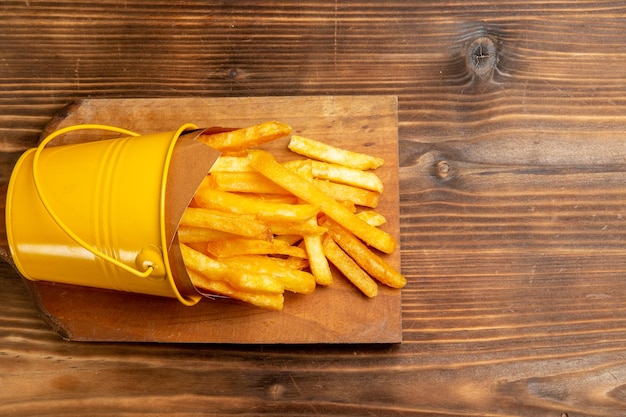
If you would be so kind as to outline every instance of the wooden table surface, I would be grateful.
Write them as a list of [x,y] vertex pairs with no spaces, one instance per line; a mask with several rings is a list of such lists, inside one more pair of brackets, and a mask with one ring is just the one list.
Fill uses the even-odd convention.
[[249,345],[85,343],[64,341],[42,321],[21,278],[5,263],[0,270],[0,416],[296,415],[409,416],[622,416],[626,414],[626,75],[626,8],[621,2],[467,1],[222,2],[56,1],[25,0],[0,2],[0,174],[3,187],[20,152],[34,145],[47,122],[70,101],[85,98],[220,97],[382,94],[399,96],[400,202],[402,270],[410,282],[402,292],[403,343],[387,345]]

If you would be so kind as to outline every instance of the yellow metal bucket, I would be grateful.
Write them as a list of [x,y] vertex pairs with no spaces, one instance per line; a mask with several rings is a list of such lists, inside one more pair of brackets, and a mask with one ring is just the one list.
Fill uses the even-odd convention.
[[[48,137],[36,148],[26,151],[18,161],[11,176],[7,192],[6,213],[7,237],[13,260],[20,273],[29,280],[40,280],[176,298],[185,305],[193,305],[202,298],[190,285],[180,285],[181,279],[175,276],[180,267],[172,264],[171,257],[168,253],[173,241],[172,230],[168,230],[166,215],[168,178],[172,156],[182,133],[197,129],[196,125],[186,124],[176,131],[141,136],[126,130],[108,126],[94,125],[73,126],[57,131]],[[59,146],[45,147],[49,142],[60,135],[78,129],[101,129],[114,131],[126,136],[122,138]]]

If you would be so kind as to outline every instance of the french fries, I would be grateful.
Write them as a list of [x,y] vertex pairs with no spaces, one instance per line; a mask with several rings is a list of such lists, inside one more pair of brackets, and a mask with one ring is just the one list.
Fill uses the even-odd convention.
[[233,192],[265,194],[288,194],[288,192],[258,172],[217,172],[211,175],[215,183],[221,190]]
[[216,210],[212,210],[193,207],[189,207],[185,211],[180,223],[181,226],[198,227],[203,227],[255,239],[266,240],[273,240],[272,232],[269,226],[255,219],[251,216],[241,216]]
[[375,211],[369,210],[364,210],[357,213],[357,216],[371,225],[376,227],[381,226],[387,222],[386,218],[381,214]]
[[242,270],[269,275],[278,281],[283,286],[285,290],[302,294],[309,294],[314,291],[316,283],[315,277],[310,273],[294,268],[288,263],[276,258],[256,255],[240,255],[230,257],[223,259],[223,263],[236,270]]
[[184,243],[199,243],[219,240],[233,238],[238,235],[205,227],[200,227],[184,226],[180,225],[178,231],[178,236],[180,241]]
[[222,295],[265,309],[282,310],[285,302],[284,292],[311,294],[317,286],[333,286],[333,266],[365,296],[371,298],[377,296],[379,284],[398,289],[406,285],[406,279],[377,253],[391,253],[398,247],[395,238],[379,227],[387,222],[385,217],[376,211],[384,185],[374,170],[384,163],[383,159],[370,155],[346,150],[295,135],[290,138],[288,148],[301,158],[279,163],[269,152],[254,147],[290,135],[291,127],[281,122],[268,122],[246,128],[199,136],[199,140],[223,152],[198,190],[182,218],[178,230],[181,252],[192,283],[200,293]]
[[365,189],[339,183],[323,180],[318,180],[314,179],[313,182],[324,193],[340,202],[349,203],[371,208],[377,208],[379,201],[379,193]]
[[255,215],[257,219],[270,222],[283,222],[304,223],[318,214],[319,210],[315,206],[308,204],[293,204],[269,201],[256,198],[228,192],[208,187],[203,187],[196,192],[195,199],[197,204],[201,207],[209,209],[214,209],[237,214],[242,214]]
[[217,280],[207,279],[207,276],[196,272],[192,270],[188,270],[192,284],[202,292],[208,294],[217,294],[240,300],[254,305],[260,307],[273,310],[282,310],[284,302],[284,294],[271,294],[257,293],[249,291],[241,291],[234,288],[225,282]]
[[370,276],[351,258],[340,248],[330,236],[325,236],[323,240],[323,247],[324,253],[328,258],[344,275],[351,282],[368,297],[373,298],[378,294],[378,286]]
[[353,152],[335,147],[321,142],[296,135],[292,135],[291,139],[288,145],[289,149],[296,153],[318,160],[336,164],[360,170],[375,169],[383,165],[384,160],[377,157],[357,152]]
[[183,244],[180,249],[183,255],[188,262],[190,268],[198,272],[227,283],[232,287],[239,290],[244,291],[248,290],[253,292],[273,294],[282,294],[284,290],[284,286],[279,280],[272,276],[267,274],[263,275],[260,271],[253,271],[251,272],[240,269],[230,268],[228,264],[212,258]]
[[355,236],[347,230],[332,220],[327,218],[329,235],[358,265],[379,281],[393,288],[403,288],[406,284],[406,279],[398,272],[387,264],[384,260],[374,253]]
[[287,190],[301,199],[317,207],[327,215],[345,226],[368,244],[386,253],[391,253],[395,250],[396,242],[394,238],[383,230],[374,227],[362,220],[336,200],[326,194],[313,184],[279,164],[269,152],[260,150],[250,150],[249,155],[252,167],[281,187]]
[[[304,246],[308,256],[309,263],[309,267],[318,285],[328,286],[332,284],[332,273],[323,249],[323,233],[319,233],[317,234],[306,234],[303,238]],[[312,219],[307,223],[311,223],[316,226],[318,220]]]
[[250,166],[248,158],[245,156],[231,156],[221,155],[216,161],[210,170],[211,173],[222,172],[251,172],[252,168]]
[[372,171],[365,171],[334,164],[327,163],[319,161],[311,161],[311,166],[312,174],[315,178],[337,182],[338,183],[350,185],[377,192],[383,192],[384,185],[381,179]]
[[231,153],[238,154],[246,151],[247,148],[260,145],[286,136],[291,132],[291,127],[283,123],[271,121],[249,127],[225,132],[200,136],[199,140],[216,149],[226,153]]
[[207,243],[206,248],[207,252],[219,258],[230,257],[240,255],[276,255],[293,256],[301,258],[307,258],[306,251],[296,246],[292,246],[286,241],[279,239],[274,239],[270,242],[263,240],[240,238],[233,238],[219,241],[212,241]]

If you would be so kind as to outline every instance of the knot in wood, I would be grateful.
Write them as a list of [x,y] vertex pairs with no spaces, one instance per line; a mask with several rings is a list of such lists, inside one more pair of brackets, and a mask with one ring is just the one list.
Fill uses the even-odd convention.
[[268,388],[268,392],[269,396],[272,400],[278,400],[282,398],[283,397],[286,390],[283,384],[273,384]]
[[491,75],[497,63],[497,49],[493,40],[488,37],[480,37],[472,42],[468,48],[467,57],[467,63],[469,70],[480,77],[486,77]]
[[233,80],[238,78],[240,75],[240,70],[237,68],[230,68],[228,71],[228,78]]
[[436,163],[436,173],[440,178],[444,178],[447,177],[450,171],[450,166],[448,162],[449,161],[442,160]]

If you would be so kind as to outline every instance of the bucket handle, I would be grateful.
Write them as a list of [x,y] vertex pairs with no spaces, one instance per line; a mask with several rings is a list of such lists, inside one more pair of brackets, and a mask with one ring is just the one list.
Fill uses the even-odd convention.
[[138,277],[145,278],[151,275],[155,269],[154,264],[148,260],[144,263],[147,268],[143,271],[135,269],[104,253],[93,247],[78,236],[64,223],[52,208],[47,198],[42,191],[39,176],[38,164],[40,155],[47,144],[57,137],[63,134],[79,130],[102,130],[114,132],[130,136],[140,136],[140,134],[125,129],[112,126],[96,124],[83,124],[70,126],[57,130],[46,137],[38,146],[34,154],[33,161],[33,179],[35,188],[41,202],[48,213],[58,226],[70,237],[81,246],[93,254]]

